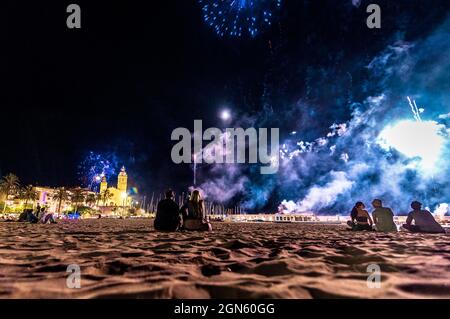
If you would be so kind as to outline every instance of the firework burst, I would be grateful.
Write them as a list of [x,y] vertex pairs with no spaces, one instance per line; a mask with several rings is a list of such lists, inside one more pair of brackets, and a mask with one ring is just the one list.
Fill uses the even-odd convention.
[[204,21],[220,36],[240,37],[246,35],[254,37],[267,28],[273,23],[277,12],[281,7],[282,0],[198,0],[202,8]]
[[81,182],[83,186],[88,188],[92,190],[96,190],[102,179],[104,176],[108,179],[113,176],[117,175],[120,167],[116,155],[112,153],[107,153],[103,154],[90,151],[85,157],[79,165],[78,168],[79,169],[78,174]]

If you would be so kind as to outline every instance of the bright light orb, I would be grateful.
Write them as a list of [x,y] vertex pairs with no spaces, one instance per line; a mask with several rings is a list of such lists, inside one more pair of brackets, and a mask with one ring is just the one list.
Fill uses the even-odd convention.
[[393,148],[409,158],[413,158],[417,157],[421,159],[421,164],[424,169],[429,171],[433,169],[439,160],[446,141],[445,132],[445,127],[434,121],[417,121],[406,120],[396,123],[395,125],[386,127],[381,133],[378,138],[378,144],[387,150]]
[[227,121],[231,119],[231,114],[229,110],[224,110],[220,113],[220,117],[223,121]]

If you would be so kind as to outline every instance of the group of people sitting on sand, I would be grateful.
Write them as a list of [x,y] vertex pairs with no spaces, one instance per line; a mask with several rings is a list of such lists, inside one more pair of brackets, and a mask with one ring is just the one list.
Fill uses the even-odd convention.
[[[365,208],[365,204],[361,202],[357,202],[351,212],[351,220],[347,223],[353,231],[371,231],[375,230],[381,232],[397,232],[397,227],[394,221],[394,213],[389,207],[383,207],[383,202],[379,199],[374,199],[372,203],[374,210],[371,217]],[[422,210],[422,203],[414,200],[411,204],[412,211],[408,214],[406,223],[402,225],[402,228],[408,231],[416,233],[445,233],[445,229],[436,221],[431,213],[427,210]]]
[[205,231],[211,231],[212,227],[207,218],[204,203],[198,190],[194,190],[187,201],[183,204],[181,208],[179,206],[174,200],[175,195],[172,190],[167,190],[165,194],[165,198],[158,203],[156,217],[154,221],[154,228],[159,231],[176,231],[180,230]]
[[48,212],[47,212],[45,207],[40,207],[39,204],[35,210],[31,209],[24,209],[24,210],[19,216],[18,222],[22,222],[37,223],[45,224],[49,224],[50,223],[55,225],[56,221],[53,214]]

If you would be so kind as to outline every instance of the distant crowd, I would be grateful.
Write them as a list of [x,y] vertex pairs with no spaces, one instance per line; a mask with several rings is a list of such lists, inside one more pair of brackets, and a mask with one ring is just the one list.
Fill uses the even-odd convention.
[[[385,207],[380,199],[376,199],[371,202],[374,209],[371,216],[365,209],[365,205],[361,202],[357,202],[350,213],[351,220],[347,223],[353,231],[368,231],[391,232],[398,232],[397,226],[394,221],[394,214],[391,208]],[[408,215],[406,222],[401,228],[414,233],[445,233],[445,229],[436,221],[431,213],[427,210],[422,209],[422,203],[414,200],[411,204],[412,211]]]

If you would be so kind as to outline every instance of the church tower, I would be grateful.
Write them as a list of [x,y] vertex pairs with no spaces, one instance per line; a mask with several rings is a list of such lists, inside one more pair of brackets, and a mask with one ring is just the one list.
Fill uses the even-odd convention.
[[123,166],[118,176],[118,183],[117,188],[120,192],[125,193],[127,192],[127,174],[124,166]]
[[105,176],[103,176],[100,184],[100,194],[102,194],[106,189],[107,191],[107,181]]

